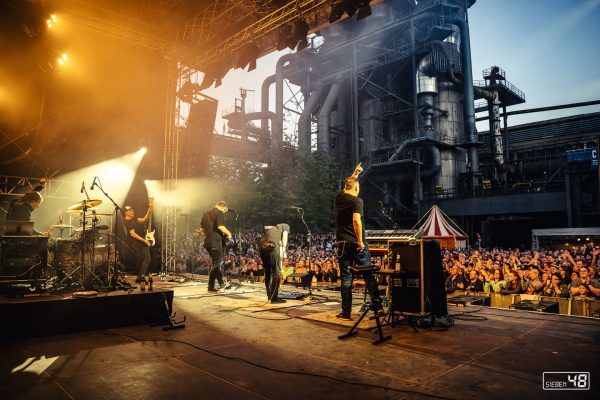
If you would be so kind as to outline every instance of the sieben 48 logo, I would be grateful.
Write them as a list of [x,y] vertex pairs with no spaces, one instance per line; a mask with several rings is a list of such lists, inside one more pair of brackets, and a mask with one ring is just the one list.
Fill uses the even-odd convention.
[[590,372],[543,372],[543,390],[589,390],[591,386],[590,376]]

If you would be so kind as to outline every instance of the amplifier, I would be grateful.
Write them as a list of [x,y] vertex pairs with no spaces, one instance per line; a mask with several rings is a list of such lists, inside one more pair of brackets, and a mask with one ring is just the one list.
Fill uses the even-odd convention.
[[[5,235],[0,238],[0,280],[3,277],[20,277],[24,279],[30,276],[39,275],[39,269],[43,270],[46,266],[48,237],[44,236],[13,236]],[[32,270],[33,266],[39,267]]]
[[392,305],[395,311],[424,315],[431,313],[437,315],[447,315],[447,306],[443,278],[441,254],[439,241],[430,239],[420,240],[394,241],[389,241],[389,252],[387,256],[390,269],[394,270],[394,274],[390,277],[391,281],[391,289]]
[[490,301],[490,297],[486,296],[455,296],[457,297],[448,298],[447,301],[448,304],[458,306],[464,307],[468,305],[473,305],[490,306],[491,302]]
[[522,300],[514,303],[509,307],[515,309],[541,312],[552,313],[559,313],[559,307],[558,302],[546,301]]

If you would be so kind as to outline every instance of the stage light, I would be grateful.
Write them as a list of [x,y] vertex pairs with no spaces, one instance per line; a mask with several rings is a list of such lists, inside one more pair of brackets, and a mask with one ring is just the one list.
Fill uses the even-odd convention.
[[205,74],[203,78],[201,83],[199,84],[198,89],[200,91],[208,88],[213,85],[214,82],[215,84],[215,78],[206,74]]
[[278,35],[276,48],[279,52],[280,51],[286,48],[288,44],[289,39],[292,34],[292,26],[290,25],[286,25],[279,31]]
[[68,60],[68,56],[67,53],[62,53],[62,54],[57,60],[58,64],[61,66],[65,65],[66,64]]
[[356,3],[357,8],[358,6],[357,21],[367,17],[371,15],[371,8],[369,5],[369,1],[367,0],[357,0]]
[[260,48],[256,44],[250,43],[243,48],[238,55],[238,59],[236,63],[236,68],[244,69],[252,63],[254,63],[253,67],[256,68],[256,61],[260,54]]
[[144,180],[144,184],[147,185],[150,183],[150,180],[146,180],[148,179]]
[[[42,207],[36,210],[35,224],[45,229],[56,221],[57,213],[63,212],[71,205],[83,199],[85,195],[80,193],[81,183],[85,182],[89,196],[94,199],[100,199],[104,202],[98,207],[97,212],[102,213],[111,213],[114,209],[109,200],[96,188],[92,192],[91,187],[94,177],[98,178],[102,187],[121,207],[126,198],[142,158],[141,150],[137,151],[115,158],[97,163],[81,169],[64,174],[55,178],[56,182],[61,182],[53,191],[55,197],[46,197]],[[72,214],[73,221],[68,222],[72,225],[77,225],[78,214]],[[108,224],[111,219],[110,217],[103,217],[102,224]]]
[[307,40],[306,38],[308,34],[309,30],[309,25],[303,20],[301,19],[294,22],[292,34],[289,39],[288,46],[293,51],[297,46],[299,51],[307,47]]
[[580,242],[581,240],[581,238],[577,238],[577,241]]
[[46,20],[47,26],[48,28],[52,28],[52,26],[56,24],[58,20],[55,14],[52,14],[49,19]]
[[328,20],[330,22],[328,23],[333,23],[341,18],[344,12],[344,7],[342,3],[338,3],[332,7],[332,10]]
[[143,154],[141,155],[145,155],[147,153],[147,149],[146,147],[142,147],[140,150],[140,152]]
[[587,236],[586,241],[589,241],[591,239],[588,237]]

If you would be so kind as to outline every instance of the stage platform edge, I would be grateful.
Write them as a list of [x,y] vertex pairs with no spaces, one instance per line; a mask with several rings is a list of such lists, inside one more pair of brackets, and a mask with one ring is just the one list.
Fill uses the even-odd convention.
[[46,336],[135,325],[154,324],[167,324],[172,311],[172,306],[174,294],[174,290],[156,289],[149,291],[141,291],[137,289],[130,292],[122,291],[99,293],[97,297],[87,298],[74,298],[71,293],[57,296],[41,296],[11,299],[3,298],[0,302],[0,315],[3,320],[3,327],[0,331],[0,340],[7,340]]

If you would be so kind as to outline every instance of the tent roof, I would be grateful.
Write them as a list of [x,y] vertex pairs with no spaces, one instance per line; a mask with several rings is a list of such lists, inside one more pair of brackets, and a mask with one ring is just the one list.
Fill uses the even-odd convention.
[[467,234],[442,211],[437,205],[433,205],[430,209],[417,223],[412,229],[422,229],[425,237],[454,237],[463,239],[467,239]]

